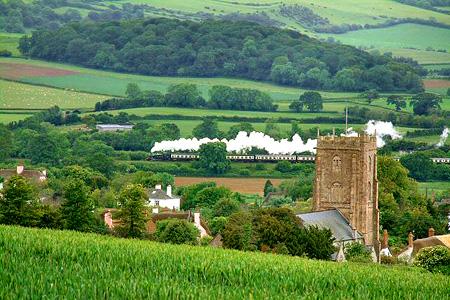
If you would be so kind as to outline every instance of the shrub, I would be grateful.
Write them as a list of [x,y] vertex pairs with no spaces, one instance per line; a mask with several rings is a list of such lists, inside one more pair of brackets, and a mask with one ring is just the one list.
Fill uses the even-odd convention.
[[249,170],[247,169],[240,169],[239,171],[239,175],[245,176],[249,176],[251,174]]
[[155,234],[157,241],[162,242],[176,244],[196,244],[199,233],[198,229],[194,225],[190,223],[185,220],[177,219],[168,219],[157,222],[157,226]]
[[350,243],[345,246],[345,254],[346,258],[348,261],[359,262],[372,262],[371,254],[366,248],[363,244],[357,243]]
[[420,250],[416,256],[414,261],[414,265],[424,268],[432,272],[438,272],[450,275],[450,250],[444,246],[436,246],[432,247],[427,247]]
[[262,163],[257,163],[255,166],[255,170],[262,171],[262,170],[266,170],[266,165]]
[[292,166],[290,162],[286,161],[281,161],[279,162],[278,162],[275,168],[277,170],[283,173],[286,173],[291,171],[292,170]]
[[201,238],[200,237],[199,244],[201,246],[209,246],[213,238],[209,236],[205,236]]
[[214,217],[209,223],[209,229],[210,229],[212,234],[215,235],[222,233],[222,232],[226,225],[228,221],[228,218],[226,217]]
[[0,57],[10,57],[12,56],[12,52],[11,52],[7,50],[0,50]]

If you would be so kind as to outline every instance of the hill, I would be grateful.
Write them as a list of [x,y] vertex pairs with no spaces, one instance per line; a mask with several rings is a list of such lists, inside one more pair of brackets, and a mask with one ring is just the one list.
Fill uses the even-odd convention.
[[321,42],[293,31],[279,29],[247,22],[215,21],[209,20],[201,22],[181,21],[169,19],[149,19],[132,21],[97,23],[71,23],[54,32],[49,30],[33,32],[32,37],[22,39],[21,48],[23,54],[28,55],[34,58],[71,63],[95,68],[149,75],[166,76],[226,77],[243,78],[305,88],[345,91],[361,91],[369,89],[376,89],[382,91],[405,91],[416,92],[422,89],[419,75],[424,72],[418,65],[410,61],[400,60],[383,55],[373,55],[349,46]]
[[42,230],[0,226],[0,265],[2,269],[0,276],[0,298],[106,298],[110,299],[141,298],[238,299],[250,298],[254,299],[319,298],[347,299],[352,298],[375,298],[392,299],[422,297],[428,299],[445,299],[450,291],[448,277],[428,273],[417,269],[402,267],[385,267],[372,264],[366,265],[350,263],[342,264],[277,255],[234,251],[202,247],[168,245],[145,241],[119,239],[111,237],[65,231]]

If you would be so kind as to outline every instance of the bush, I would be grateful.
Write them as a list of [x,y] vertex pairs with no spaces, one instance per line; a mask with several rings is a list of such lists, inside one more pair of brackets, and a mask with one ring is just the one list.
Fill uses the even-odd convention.
[[420,250],[416,256],[414,261],[414,265],[427,269],[428,271],[435,272],[444,273],[442,274],[450,275],[450,250],[444,246],[436,246],[432,247],[427,247]]
[[11,52],[7,50],[0,50],[0,57],[10,57],[12,56],[12,52]]
[[213,238],[209,236],[205,236],[201,238],[200,237],[199,244],[201,246],[209,246]]
[[262,171],[262,170],[266,170],[266,165],[262,163],[257,163],[255,166],[255,170]]
[[185,220],[177,219],[168,219],[157,222],[157,226],[155,234],[157,241],[162,242],[176,244],[196,244],[199,233],[198,229],[194,225],[190,223]]
[[209,228],[211,231],[212,235],[216,235],[222,232],[226,225],[228,221],[228,218],[226,217],[214,217],[209,223]]
[[239,171],[239,175],[245,176],[249,176],[251,174],[249,170],[247,169],[240,169]]
[[281,161],[279,162],[278,162],[275,168],[277,170],[283,173],[286,173],[291,171],[292,170],[292,166],[290,162],[286,161]]
[[372,262],[372,259],[371,254],[366,248],[363,244],[357,243],[350,243],[345,246],[345,254],[346,258],[348,261],[357,262]]

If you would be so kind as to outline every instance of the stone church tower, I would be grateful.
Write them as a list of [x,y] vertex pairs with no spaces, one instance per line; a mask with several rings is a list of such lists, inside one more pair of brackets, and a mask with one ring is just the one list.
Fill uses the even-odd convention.
[[377,167],[377,156],[376,137],[365,135],[359,135],[355,137],[319,136],[317,143],[316,166],[316,174],[314,186],[313,211],[320,211],[334,208],[339,210],[347,219],[352,227],[361,233],[367,246],[373,246],[378,257],[379,250],[379,223]]

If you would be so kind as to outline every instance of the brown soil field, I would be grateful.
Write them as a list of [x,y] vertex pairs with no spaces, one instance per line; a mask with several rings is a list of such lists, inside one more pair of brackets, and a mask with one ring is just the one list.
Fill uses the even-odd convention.
[[[204,182],[215,182],[219,186],[224,186],[235,192],[238,192],[248,194],[254,194],[263,195],[263,191],[265,183],[267,179],[265,178],[227,178],[205,177],[175,177],[175,185],[180,186],[189,185]],[[278,186],[284,179],[270,179],[273,185]]]
[[450,87],[450,80],[438,79],[428,79],[423,81],[424,83],[424,87],[427,88],[445,88]]
[[46,67],[35,66],[17,63],[0,63],[0,77],[13,80],[18,80],[24,77],[50,77],[68,75],[78,74],[78,72]]

